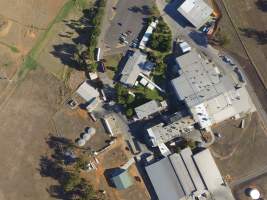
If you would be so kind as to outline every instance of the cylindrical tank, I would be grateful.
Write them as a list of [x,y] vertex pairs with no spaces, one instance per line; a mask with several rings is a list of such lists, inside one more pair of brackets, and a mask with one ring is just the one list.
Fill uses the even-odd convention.
[[78,139],[76,143],[77,145],[81,147],[85,145],[86,141],[83,139]]
[[254,200],[258,200],[260,197],[260,193],[258,189],[254,188],[252,189],[251,189],[249,193],[250,197]]
[[92,136],[96,133],[96,129],[91,127],[87,130],[87,134],[90,134],[88,135]]
[[83,140],[88,141],[91,137],[93,135],[86,133],[84,133],[82,137]]

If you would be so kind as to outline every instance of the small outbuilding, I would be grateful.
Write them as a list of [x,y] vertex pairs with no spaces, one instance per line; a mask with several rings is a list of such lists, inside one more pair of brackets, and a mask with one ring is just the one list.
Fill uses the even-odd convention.
[[117,171],[116,169],[112,175],[111,180],[111,181],[115,188],[116,187],[118,189],[125,189],[133,185],[133,180],[131,176],[129,175],[127,170],[119,169]]

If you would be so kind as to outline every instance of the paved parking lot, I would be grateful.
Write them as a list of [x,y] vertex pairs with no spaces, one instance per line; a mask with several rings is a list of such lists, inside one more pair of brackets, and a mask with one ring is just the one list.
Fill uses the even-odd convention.
[[129,42],[129,46],[131,44],[132,40],[136,38],[142,30],[145,20],[149,16],[146,12],[148,6],[152,6],[152,0],[120,0],[113,9],[114,17],[112,15],[112,20],[110,21],[110,25],[106,32],[104,39],[105,47],[104,54],[107,55],[124,52],[128,47],[124,44],[120,44],[119,41],[120,34],[129,31],[133,32],[125,39]]

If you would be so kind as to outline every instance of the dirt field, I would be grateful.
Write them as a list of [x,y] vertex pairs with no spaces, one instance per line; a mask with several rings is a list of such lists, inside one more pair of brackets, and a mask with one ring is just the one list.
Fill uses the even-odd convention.
[[235,196],[237,200],[251,200],[251,199],[246,193],[247,189],[250,188],[255,188],[255,187],[260,191],[262,200],[263,199],[266,199],[267,195],[267,174],[264,174],[252,180],[238,186],[233,189],[234,196]]
[[[38,0],[31,1],[29,0],[12,0],[6,1],[2,0],[4,1],[0,1],[0,14],[2,22],[5,21],[9,24],[0,28],[0,61],[1,75],[4,76],[12,77],[22,62],[24,56],[28,53],[35,43],[37,39],[46,29],[48,25],[57,14],[60,9],[67,0],[59,0],[55,1],[51,0],[46,1]],[[5,67],[3,70],[3,66]]]
[[[107,200],[146,200],[150,199],[149,195],[143,182],[138,182],[134,180],[134,185],[124,190],[118,190],[110,186],[107,179],[107,171],[117,168],[123,165],[127,162],[130,157],[129,152],[125,151],[125,142],[120,137],[108,152],[107,151],[98,156],[97,156],[100,163],[97,170],[88,174],[88,179],[94,184],[95,188],[107,191]],[[137,176],[141,177],[138,172],[135,163],[129,169],[129,173],[132,177]]]
[[89,117],[86,111],[79,109],[72,110],[66,106],[65,106],[59,110],[53,117],[54,124],[56,128],[57,133],[61,134],[65,137],[74,141],[75,141],[75,139],[79,138],[82,133],[84,133],[85,128],[90,127],[92,127],[96,129],[96,134],[89,140],[85,146],[86,147],[90,147],[93,151],[97,151],[101,149],[105,146],[107,145],[107,141],[111,139],[110,138],[109,136],[106,132],[100,120],[96,121],[98,122],[93,122]]
[[231,185],[237,185],[248,179],[260,174],[263,173],[266,168],[267,162],[267,158],[265,154],[267,150],[267,138],[265,134],[265,131],[260,121],[257,113],[255,113],[245,119],[245,124],[246,124],[244,129],[239,128],[241,120],[228,120],[214,128],[213,129],[214,132],[218,132],[222,134],[222,138],[219,139],[213,144],[211,149],[215,159],[224,177],[229,181]]
[[52,181],[46,178],[41,178],[38,169],[40,156],[45,154],[47,150],[45,140],[49,133],[55,132],[54,126],[51,120],[53,116],[61,104],[64,94],[68,93],[63,84],[47,73],[40,68],[36,71],[30,72],[26,80],[20,84],[6,102],[2,102],[0,112],[1,112],[0,117],[1,124],[0,131],[1,135],[0,146],[0,159],[3,161],[0,167],[0,175],[1,179],[0,186],[0,199],[6,200],[23,199],[21,200],[51,199],[45,189],[50,185]]
[[267,85],[267,72],[266,68],[267,54],[267,43],[264,45],[259,44],[258,40],[244,36],[244,32],[240,31],[240,29],[252,28],[258,31],[267,30],[267,23],[266,16],[267,18],[267,13],[258,8],[255,1],[247,0],[238,0],[234,1],[230,0],[224,0],[221,2],[225,2],[226,7],[229,12],[231,17],[241,36],[241,38],[247,48],[247,50],[255,65],[260,76],[266,87]]

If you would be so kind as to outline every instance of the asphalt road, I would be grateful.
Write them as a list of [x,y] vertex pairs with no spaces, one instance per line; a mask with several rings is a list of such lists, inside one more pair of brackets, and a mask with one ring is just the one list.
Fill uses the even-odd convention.
[[[104,36],[104,55],[109,55],[124,52],[128,47],[131,43],[133,39],[137,38],[143,27],[145,20],[148,16],[146,10],[147,7],[152,5],[152,0],[119,0],[117,4],[113,8],[113,18],[108,20],[109,24]],[[128,31],[132,32],[125,38],[129,43],[128,45],[119,43],[119,38],[121,33],[124,33]]]

